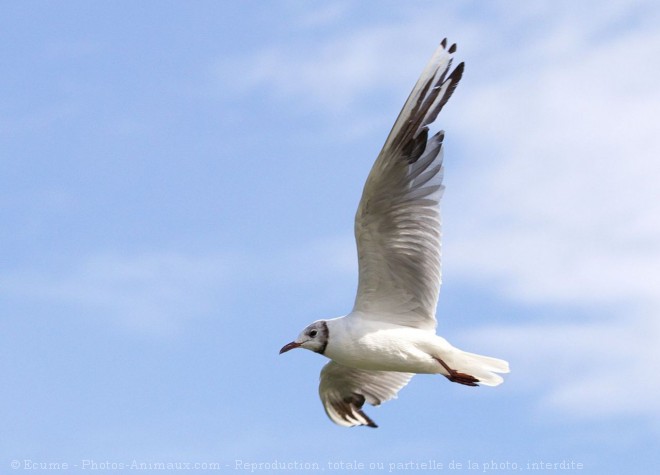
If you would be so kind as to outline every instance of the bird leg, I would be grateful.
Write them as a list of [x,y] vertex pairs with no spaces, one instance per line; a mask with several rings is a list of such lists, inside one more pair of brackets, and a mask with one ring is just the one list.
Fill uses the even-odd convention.
[[478,379],[468,374],[459,372],[451,368],[440,358],[434,357],[435,360],[438,361],[449,374],[444,376],[452,382],[454,382],[465,385],[472,386],[478,386],[476,383],[480,382]]

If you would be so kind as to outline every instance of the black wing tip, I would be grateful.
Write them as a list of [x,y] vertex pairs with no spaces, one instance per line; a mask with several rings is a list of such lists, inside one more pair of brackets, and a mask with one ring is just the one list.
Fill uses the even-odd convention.
[[[340,415],[341,419],[346,422],[353,427],[364,426],[372,428],[378,428],[378,425],[367,415],[358,407],[352,406],[350,411],[347,411]],[[356,416],[356,415],[360,417],[362,420],[361,422]],[[342,424],[336,420],[335,419],[335,423]]]
[[462,62],[457,65],[446,80],[451,82],[450,86],[443,99],[440,106],[440,111],[452,95],[459,83],[462,78],[464,71],[466,63]]
[[448,42],[446,37],[442,39],[441,43],[442,48],[448,51],[448,53],[452,54],[456,52],[457,51],[457,47],[456,43],[451,44],[447,49]]
[[[373,428],[377,428],[378,426],[370,417],[365,414],[362,408],[366,400],[366,398],[361,394],[354,393],[352,398],[345,401],[352,410],[351,412],[357,413],[366,423],[358,424]],[[348,411],[344,416],[345,419],[348,420]]]
[[450,78],[453,78],[456,83],[460,80],[463,74],[465,67],[465,62],[461,62],[461,63],[457,65],[450,75]]
[[360,409],[359,409],[355,412],[358,412],[363,419],[368,423],[362,425],[373,428],[378,428],[378,425],[368,416]]

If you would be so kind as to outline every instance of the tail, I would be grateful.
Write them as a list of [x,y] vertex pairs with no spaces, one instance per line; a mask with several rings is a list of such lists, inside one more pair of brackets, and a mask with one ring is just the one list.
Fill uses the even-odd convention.
[[498,373],[509,373],[509,363],[504,360],[486,356],[465,352],[455,348],[455,353],[452,357],[454,368],[458,371],[472,376],[477,379],[479,385],[496,386],[503,382],[503,378]]

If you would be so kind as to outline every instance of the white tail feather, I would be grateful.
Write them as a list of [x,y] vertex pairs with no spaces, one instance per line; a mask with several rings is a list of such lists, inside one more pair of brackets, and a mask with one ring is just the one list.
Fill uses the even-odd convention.
[[504,360],[462,351],[455,348],[456,353],[453,355],[454,367],[457,371],[471,375],[479,380],[479,385],[496,386],[503,382],[503,378],[496,373],[509,373],[509,363]]

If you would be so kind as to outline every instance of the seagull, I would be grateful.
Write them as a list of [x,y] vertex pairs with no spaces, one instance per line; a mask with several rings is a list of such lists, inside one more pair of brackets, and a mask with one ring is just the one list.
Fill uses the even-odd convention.
[[452,382],[468,386],[497,386],[504,380],[496,373],[509,373],[509,364],[503,360],[462,351],[437,334],[435,315],[441,281],[441,241],[439,204],[443,191],[443,130],[429,137],[429,129],[459,83],[464,70],[463,62],[450,71],[456,44],[448,46],[445,38],[438,47],[412,90],[368,176],[355,218],[354,230],[358,253],[359,275],[357,294],[353,310],[345,316],[315,321],[305,328],[296,339],[281,348],[280,354],[296,348],[311,350],[330,359],[320,373],[319,394],[327,415],[336,424],[347,427],[358,426],[378,427],[361,409],[366,402],[374,406],[394,398],[415,374],[441,374]]

